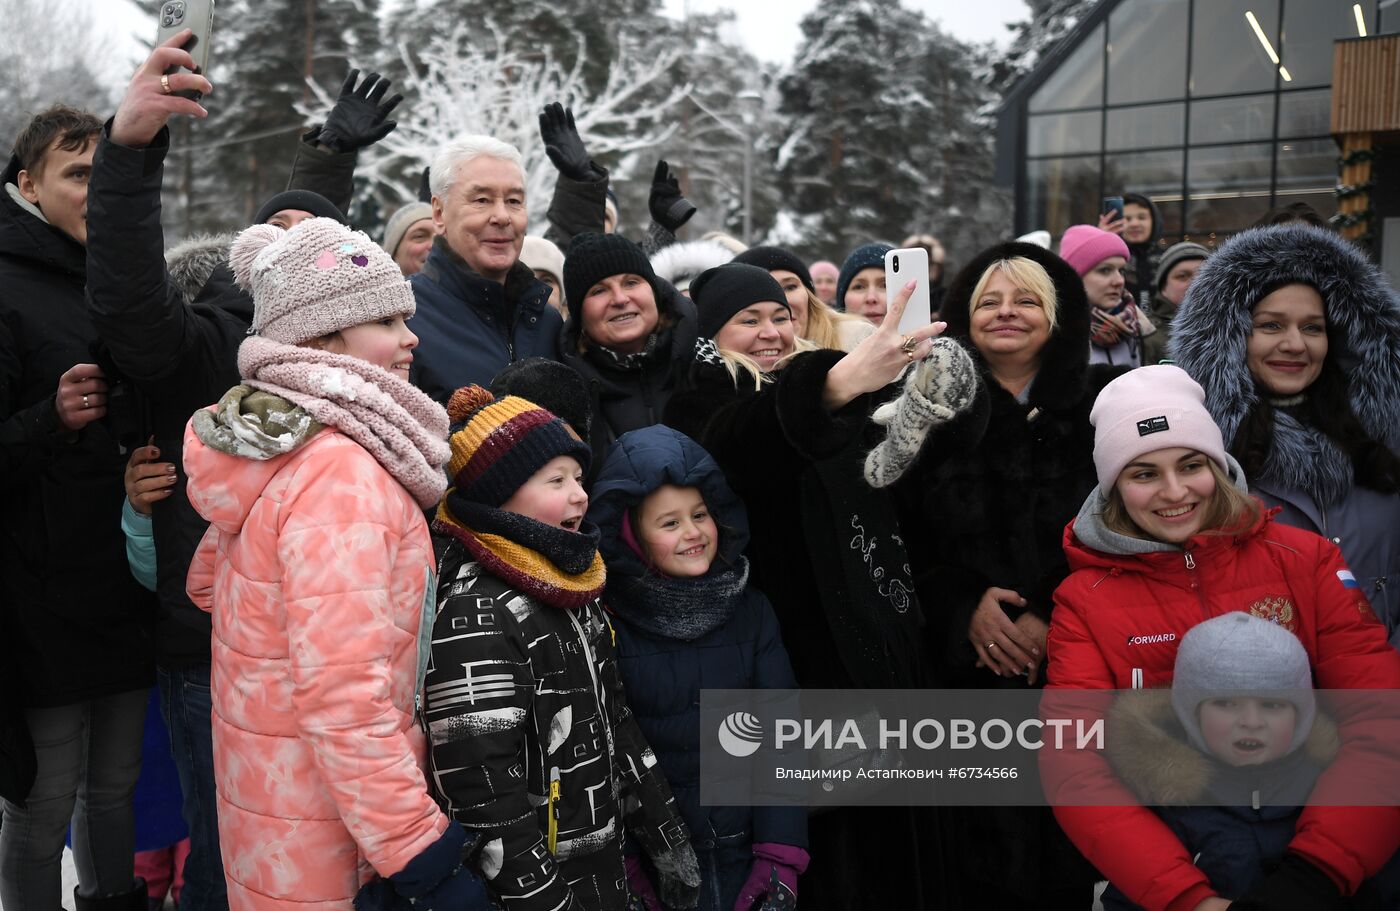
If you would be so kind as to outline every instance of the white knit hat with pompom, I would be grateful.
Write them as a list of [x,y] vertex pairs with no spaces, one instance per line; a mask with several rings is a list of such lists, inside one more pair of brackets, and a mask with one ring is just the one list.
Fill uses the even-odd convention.
[[229,261],[237,283],[252,295],[254,303],[253,333],[284,344],[297,344],[357,325],[397,316],[412,317],[416,303],[409,283],[391,257],[363,232],[354,231],[331,218],[310,218],[285,231],[275,225],[259,224],[242,231],[230,249]]

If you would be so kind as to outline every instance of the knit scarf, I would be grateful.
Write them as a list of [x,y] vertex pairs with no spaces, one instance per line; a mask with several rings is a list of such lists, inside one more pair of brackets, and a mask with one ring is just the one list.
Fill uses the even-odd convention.
[[642,369],[655,353],[660,343],[659,333],[654,332],[649,334],[642,350],[631,354],[622,354],[604,346],[593,344],[588,347],[585,357],[590,357],[604,367],[626,371]]
[[1155,328],[1130,297],[1124,296],[1117,307],[1109,310],[1096,306],[1091,307],[1091,340],[1094,345],[1104,348],[1111,348],[1124,338],[1135,340],[1143,338],[1155,332]]
[[485,569],[531,597],[555,607],[573,610],[586,605],[602,593],[606,580],[604,562],[598,551],[600,533],[597,527],[586,521],[578,533],[546,525],[536,520],[468,500],[451,487],[439,507],[432,528],[459,541]]
[[648,571],[641,575],[615,578],[607,589],[607,606],[626,622],[648,633],[673,640],[693,641],[723,626],[732,616],[747,585],[749,570],[747,558],[740,556],[735,564],[721,568],[717,561],[705,575],[697,578],[675,578],[656,571]]
[[302,407],[318,422],[335,427],[363,446],[425,509],[439,500],[447,486],[442,467],[451,455],[446,439],[449,425],[446,411],[414,386],[383,369],[354,357],[271,341],[260,336],[249,336],[239,348],[238,367],[248,386],[282,397]]

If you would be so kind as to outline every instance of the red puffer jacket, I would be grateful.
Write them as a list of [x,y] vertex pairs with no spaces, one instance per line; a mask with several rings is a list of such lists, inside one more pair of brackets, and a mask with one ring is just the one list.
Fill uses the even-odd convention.
[[[1121,689],[1171,685],[1178,642],[1194,624],[1229,611],[1245,611],[1277,623],[1296,634],[1309,655],[1317,687],[1328,689],[1400,689],[1400,658],[1351,577],[1336,546],[1316,534],[1274,523],[1268,514],[1241,535],[1198,535],[1179,549],[1141,554],[1110,554],[1088,547],[1075,532],[1076,523],[1085,522],[1087,509],[1065,529],[1064,545],[1073,573],[1058,587],[1048,643],[1048,689]],[[1054,812],[1063,829],[1089,860],[1131,899],[1150,911],[1188,911],[1215,892],[1174,834],[1119,783],[1101,756],[1084,763],[1067,767],[1049,755],[1040,757],[1047,790],[1086,782],[1069,780],[1089,774],[1099,795],[1121,792],[1122,806],[1058,806]],[[1349,896],[1365,878],[1379,870],[1400,845],[1400,807],[1317,807],[1305,809],[1289,849],[1324,871]],[[1342,730],[1347,745],[1317,787],[1366,774],[1365,756],[1400,737],[1398,732],[1374,723],[1363,729]]]

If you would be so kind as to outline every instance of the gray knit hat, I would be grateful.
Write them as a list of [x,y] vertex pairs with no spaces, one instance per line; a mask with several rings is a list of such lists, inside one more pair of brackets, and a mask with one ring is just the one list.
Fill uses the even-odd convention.
[[1166,249],[1160,260],[1154,276],[1154,286],[1157,291],[1161,290],[1167,277],[1175,266],[1184,260],[1197,259],[1205,259],[1209,257],[1210,251],[1202,245],[1192,242],[1180,242]]
[[1210,752],[1203,739],[1197,713],[1201,702],[1226,696],[1268,696],[1292,702],[1298,711],[1290,753],[1306,741],[1317,713],[1309,657],[1297,637],[1282,626],[1244,612],[1231,612],[1197,624],[1182,638],[1177,652],[1171,696],[1173,708],[1194,747],[1206,754]]
[[432,206],[424,202],[412,202],[396,210],[390,217],[385,228],[383,246],[390,256],[394,256],[405,235],[413,224],[424,219],[432,219]]
[[257,224],[241,232],[230,249],[229,260],[237,284],[252,295],[254,303],[253,332],[276,342],[296,344],[354,326],[396,316],[412,317],[416,302],[409,283],[391,257],[363,232],[354,231],[330,218],[311,218],[286,231],[273,225]]

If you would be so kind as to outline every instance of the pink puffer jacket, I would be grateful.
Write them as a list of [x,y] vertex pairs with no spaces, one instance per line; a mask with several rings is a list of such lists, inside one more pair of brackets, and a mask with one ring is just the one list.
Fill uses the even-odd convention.
[[373,875],[394,875],[445,831],[448,821],[430,798],[424,772],[426,743],[413,714],[422,665],[419,644],[425,600],[431,593],[432,548],[423,513],[410,495],[359,444],[330,427],[289,453],[261,462],[208,448],[187,426],[184,455],[190,501],[212,523],[189,570],[188,591],[195,604],[212,613],[213,737],[220,835],[231,909],[310,911],[349,907],[357,889]]

